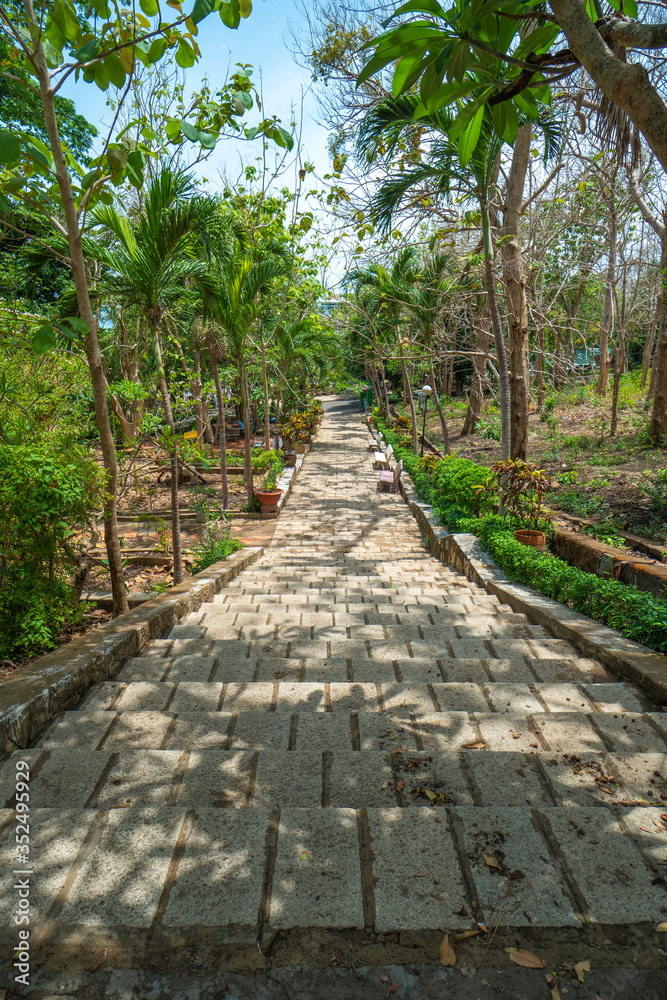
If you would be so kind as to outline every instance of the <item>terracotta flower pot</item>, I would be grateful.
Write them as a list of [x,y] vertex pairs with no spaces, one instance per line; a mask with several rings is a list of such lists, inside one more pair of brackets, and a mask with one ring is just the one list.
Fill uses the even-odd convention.
[[307,444],[311,444],[312,442],[312,436],[309,434],[303,438],[304,443]]
[[260,504],[262,513],[273,512],[277,510],[278,503],[283,492],[282,488],[265,492],[264,491],[254,490],[254,494]]
[[295,467],[297,458],[296,454],[289,454],[284,456],[285,460],[286,467]]
[[543,552],[546,547],[546,537],[544,533],[540,531],[529,529],[521,529],[514,532],[515,539],[525,545],[535,548],[538,552]]
[[302,455],[306,453],[306,445],[304,444],[299,444],[297,445],[296,445],[294,450],[297,455],[301,454]]

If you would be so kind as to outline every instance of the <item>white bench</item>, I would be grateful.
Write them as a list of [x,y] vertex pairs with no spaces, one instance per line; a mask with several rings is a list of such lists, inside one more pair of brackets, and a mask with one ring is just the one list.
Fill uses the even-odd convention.
[[380,472],[378,483],[378,489],[382,490],[385,486],[389,486],[389,492],[398,492],[403,463],[401,459],[394,470],[384,470]]
[[388,470],[390,467],[390,462],[394,457],[394,453],[393,448],[390,443],[385,452],[379,451],[374,452],[374,462],[377,469],[381,469]]

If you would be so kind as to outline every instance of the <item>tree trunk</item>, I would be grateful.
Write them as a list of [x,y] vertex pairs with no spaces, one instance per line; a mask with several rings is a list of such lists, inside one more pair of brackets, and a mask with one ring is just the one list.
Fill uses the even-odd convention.
[[604,394],[607,388],[610,364],[608,351],[612,317],[612,308],[616,276],[617,226],[617,217],[615,191],[616,168],[611,175],[609,200],[608,204],[609,216],[608,263],[603,314],[601,323],[599,348],[600,354],[600,366],[596,390],[597,394]]
[[241,396],[241,404],[245,428],[244,441],[244,477],[246,485],[248,503],[253,502],[254,490],[252,467],[251,409],[250,404],[245,362],[241,357],[239,364],[239,369]]
[[202,389],[201,372],[200,353],[198,349],[194,349],[194,379],[191,385],[196,404],[196,424],[198,443],[198,447],[201,448],[204,442],[204,423],[202,399]]
[[153,323],[153,348],[160,391],[162,399],[166,425],[171,429],[171,438],[169,446],[171,477],[171,518],[172,540],[173,570],[173,585],[181,584],[183,578],[178,487],[179,466],[177,448],[174,438],[174,423],[170,397],[163,362],[159,338],[159,330],[157,325]]
[[436,385],[435,370],[434,363],[431,366],[431,376],[434,388],[433,397],[440,421],[443,440],[443,446],[445,455],[449,454],[449,435],[446,421],[439,397]]
[[620,378],[623,372],[625,358],[624,337],[621,330],[620,341],[615,354],[614,373],[610,430],[610,437],[615,437],[617,429],[618,417],[618,400],[619,394]]
[[653,406],[649,429],[649,437],[652,443],[657,446],[667,437],[667,297],[664,293],[667,282],[667,225],[665,225],[661,238],[661,276],[663,281],[659,335],[653,363],[652,382],[655,386]]
[[270,408],[269,391],[264,337],[260,334],[260,345],[264,403],[264,450],[271,450],[270,418]]
[[54,93],[42,43],[42,30],[36,22],[31,0],[25,0],[24,7],[27,17],[34,24],[34,56],[46,129],[53,158],[56,177],[62,201],[73,277],[80,315],[88,327],[85,337],[85,350],[93,391],[96,421],[99,433],[105,474],[104,524],[105,540],[111,582],[114,616],[126,612],[129,608],[123,570],[116,515],[116,500],[118,473],[115,449],[106,396],[107,387],[97,333],[97,323],[91,304],[77,212],[69,175],[58,130]]
[[220,462],[223,510],[227,510],[229,505],[229,489],[227,469],[226,444],[225,408],[218,366],[210,336],[207,340],[209,352],[209,357],[215,386],[218,411],[218,427],[220,435]]
[[662,311],[663,290],[661,286],[657,296],[656,305],[649,334],[644,347],[642,369],[641,384],[641,388],[645,389],[648,378],[648,373],[651,362],[656,332],[660,315]]
[[520,222],[524,188],[530,153],[532,123],[520,126],[516,139],[507,183],[505,207],[503,218],[501,254],[503,262],[503,274],[507,292],[509,327],[509,361],[511,376],[509,387],[510,397],[510,458],[526,460],[528,436],[529,389],[528,313],[525,270],[522,257],[520,238]]
[[461,437],[473,434],[482,411],[489,339],[490,316],[487,303],[479,317],[476,332],[476,353],[473,358],[473,372],[467,410],[461,433]]
[[544,365],[545,359],[545,338],[544,327],[541,320],[537,328],[538,348],[537,367],[536,367],[538,387],[538,399],[537,410],[541,413],[544,407],[545,397]]
[[404,384],[404,393],[408,403],[411,415],[412,425],[413,451],[415,455],[418,454],[419,448],[417,417],[414,401],[414,398],[408,375],[407,364],[406,366],[405,356],[401,352],[401,361]]
[[497,303],[493,259],[487,257],[485,263],[485,274],[490,313],[496,348],[499,382],[499,404],[501,420],[501,440],[500,444],[501,462],[509,459],[510,443],[510,397],[508,363],[499,310]]

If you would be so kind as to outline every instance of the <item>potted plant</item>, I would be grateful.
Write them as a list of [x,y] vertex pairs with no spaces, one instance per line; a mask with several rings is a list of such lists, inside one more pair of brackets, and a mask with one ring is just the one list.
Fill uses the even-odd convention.
[[277,487],[277,480],[284,467],[282,451],[266,451],[259,458],[263,460],[261,464],[268,470],[259,488],[254,489],[254,494],[261,506],[261,512],[272,512],[277,510],[277,505],[284,490]]
[[540,523],[549,513],[543,505],[543,495],[550,487],[548,473],[519,459],[495,463],[492,469],[494,481],[497,485],[502,498],[502,506],[514,522],[523,523],[523,527],[515,530],[514,535],[517,541],[541,551],[546,549],[546,536],[540,527]]

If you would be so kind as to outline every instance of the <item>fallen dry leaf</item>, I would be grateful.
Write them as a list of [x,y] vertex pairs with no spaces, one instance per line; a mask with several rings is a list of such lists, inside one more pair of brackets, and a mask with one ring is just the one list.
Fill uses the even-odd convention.
[[653,822],[657,829],[663,832],[667,830],[667,828],[663,823],[658,820],[653,819]]
[[502,866],[495,857],[494,855],[486,851],[483,856],[483,860],[488,867],[494,869],[501,871],[503,870]]
[[469,929],[460,933],[453,935],[453,941],[456,943],[469,938],[476,936],[480,933],[480,929]]
[[424,794],[431,802],[435,802],[437,798],[436,794],[432,790],[428,788],[423,789]]
[[667,922],[662,922],[657,925],[656,931],[660,933],[667,933]]
[[584,972],[590,972],[591,970],[590,960],[586,960],[575,964],[574,969],[578,979],[580,983],[584,982]]
[[511,961],[519,966],[527,968],[544,968],[544,964],[538,956],[526,950],[510,947],[504,949]]
[[473,742],[475,743],[463,744],[461,748],[470,749],[482,749],[486,747],[486,744],[482,742]]
[[403,982],[399,982],[401,983],[396,983],[391,985],[387,990],[385,996],[385,1000],[388,1000],[391,994],[397,991],[403,984]]
[[404,789],[405,785],[404,780],[400,780],[396,782],[396,789],[400,791]]
[[443,938],[439,950],[440,964],[443,966],[454,966],[456,963],[456,956],[452,947],[449,941],[449,936],[447,933]]
[[557,979],[551,974],[547,974],[545,978],[549,988],[552,1000],[561,1000],[561,995]]
[[380,977],[381,981],[386,982],[384,983],[390,982],[390,978],[383,973],[380,973]]

